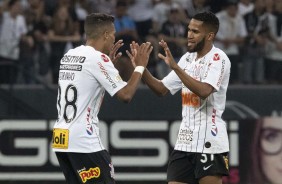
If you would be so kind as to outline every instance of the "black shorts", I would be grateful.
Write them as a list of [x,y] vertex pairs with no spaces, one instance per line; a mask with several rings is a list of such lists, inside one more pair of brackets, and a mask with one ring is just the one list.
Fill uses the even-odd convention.
[[216,175],[223,176],[229,176],[228,163],[228,153],[214,154],[195,153],[191,153],[175,150],[174,149],[170,156],[168,164],[167,177],[167,181],[174,181],[187,183],[192,184],[198,184],[200,179],[206,176],[212,176]]
[[61,168],[68,184],[80,184],[78,183],[86,184],[90,183],[101,184],[115,184],[114,177],[114,170],[109,153],[105,150],[100,151],[92,153],[84,153],[62,152],[56,152],[57,157]]

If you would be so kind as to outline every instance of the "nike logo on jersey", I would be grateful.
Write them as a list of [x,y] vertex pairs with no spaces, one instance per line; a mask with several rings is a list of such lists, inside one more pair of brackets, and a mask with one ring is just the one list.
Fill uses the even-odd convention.
[[212,164],[206,167],[204,165],[203,170],[207,170],[214,164]]

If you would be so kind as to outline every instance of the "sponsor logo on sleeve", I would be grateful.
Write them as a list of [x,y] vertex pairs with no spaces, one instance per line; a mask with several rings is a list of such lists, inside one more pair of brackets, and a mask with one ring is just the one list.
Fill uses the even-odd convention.
[[101,57],[104,62],[109,62],[109,58],[104,54],[102,54]]
[[223,60],[222,63],[221,71],[217,84],[218,87],[220,87],[224,74],[225,68],[225,60]]
[[98,62],[98,63],[100,70],[104,75],[113,88],[116,88],[117,86],[113,79],[111,77],[108,73],[108,72],[105,68],[101,62]]
[[215,61],[221,60],[220,59],[220,55],[217,53],[215,53],[213,59]]

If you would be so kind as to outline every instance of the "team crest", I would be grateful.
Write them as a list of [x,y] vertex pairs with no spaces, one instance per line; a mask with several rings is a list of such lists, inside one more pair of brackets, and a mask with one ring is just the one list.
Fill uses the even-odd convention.
[[117,82],[123,81],[122,80],[122,79],[120,75],[116,75],[115,80]]
[[216,61],[220,60],[220,56],[217,52],[216,54],[214,54],[213,60]]
[[102,54],[101,57],[104,62],[109,62],[109,59],[106,55]]
[[186,58],[186,62],[191,63],[192,61],[191,57],[190,56],[189,54]]

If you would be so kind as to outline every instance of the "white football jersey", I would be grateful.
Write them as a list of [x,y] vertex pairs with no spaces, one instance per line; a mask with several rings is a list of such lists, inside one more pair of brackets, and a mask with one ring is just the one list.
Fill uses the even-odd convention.
[[105,90],[112,96],[127,84],[121,78],[118,71],[114,66],[112,62],[108,56],[96,50],[92,47],[83,45],[73,49],[69,50],[60,61],[60,69],[59,73],[57,105],[58,114],[58,118],[54,126],[52,145],[54,151],[63,152],[78,152],[85,153],[96,152],[105,149],[102,144],[99,134],[98,120],[97,116],[104,96]]
[[222,118],[222,114],[225,108],[226,98],[226,93],[229,81],[231,63],[226,54],[220,49],[213,47],[210,52],[206,54],[203,58],[196,60],[197,53],[187,53],[183,55],[178,64],[188,75],[199,81],[210,84],[214,88],[214,92],[204,100],[199,97],[187,88],[178,77],[174,71],[170,72],[162,81],[165,86],[170,90],[171,94],[174,94],[182,88],[182,123],[181,123],[175,148],[177,150],[188,152],[211,153],[221,153],[229,151],[229,144],[226,125]]

